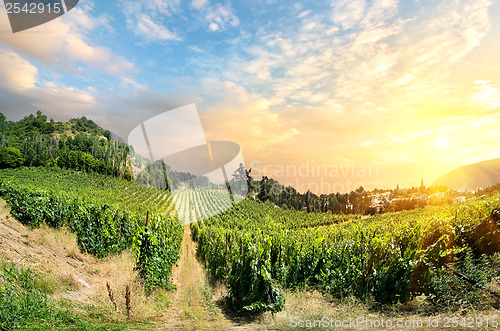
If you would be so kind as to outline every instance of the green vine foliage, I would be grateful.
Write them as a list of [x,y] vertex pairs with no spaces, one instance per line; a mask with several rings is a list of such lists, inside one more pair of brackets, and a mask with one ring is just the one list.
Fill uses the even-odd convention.
[[31,227],[39,227],[42,221],[55,228],[66,226],[77,235],[77,241],[81,250],[101,258],[113,253],[119,253],[131,246],[136,253],[136,266],[148,289],[152,290],[157,287],[168,287],[173,265],[178,261],[183,229],[178,220],[169,218],[161,214],[153,214],[151,224],[147,229],[143,226],[146,222],[146,216],[133,213],[124,208],[73,196],[69,193],[45,191],[14,185],[5,181],[0,183],[0,195],[11,205],[11,214],[24,224]]
[[[500,276],[498,260],[500,255],[500,195],[498,192],[488,198],[472,200],[460,205],[433,207],[369,217],[364,219],[339,217],[337,222],[325,221],[333,216],[313,213],[308,213],[309,227],[302,213],[277,208],[269,204],[246,200],[232,209],[203,221],[191,225],[192,237],[198,244],[198,252],[212,276],[228,284],[231,301],[236,309],[255,311],[278,311],[283,308],[284,300],[278,288],[300,288],[312,286],[337,298],[352,296],[382,304],[391,304],[408,301],[418,295],[425,294],[431,304],[441,307],[454,305],[466,289],[470,302],[476,303],[489,294],[484,289],[487,283]],[[460,274],[468,275],[469,281],[460,278]]]
[[136,268],[143,279],[147,280],[146,287],[149,291],[157,287],[162,287],[167,288],[171,285],[169,281],[173,266],[178,262],[180,246],[182,239],[183,231],[178,222],[165,218],[152,216],[148,226],[139,227],[136,235],[133,239],[133,250],[137,261]]

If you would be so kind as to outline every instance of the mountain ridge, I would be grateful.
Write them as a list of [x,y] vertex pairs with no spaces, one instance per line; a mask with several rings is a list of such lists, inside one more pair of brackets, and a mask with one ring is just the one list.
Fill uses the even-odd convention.
[[487,160],[459,167],[445,174],[432,183],[432,186],[446,186],[451,189],[461,189],[466,188],[473,189],[481,187],[491,186],[500,183],[500,158]]

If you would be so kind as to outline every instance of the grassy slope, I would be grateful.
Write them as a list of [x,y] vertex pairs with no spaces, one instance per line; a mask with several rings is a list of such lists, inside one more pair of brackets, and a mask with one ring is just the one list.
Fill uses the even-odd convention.
[[[98,261],[89,255],[80,253],[76,245],[75,235],[68,232],[63,229],[55,230],[44,227],[34,230],[29,230],[9,215],[9,207],[0,199],[0,329],[9,330],[19,328],[26,328],[92,330],[101,328],[106,329],[122,329],[121,323],[113,322],[108,316],[107,310],[94,305],[83,304],[96,289],[88,284],[94,285],[91,273],[97,271]],[[106,268],[104,263],[99,266]]]
[[125,181],[117,178],[99,174],[92,174],[82,173],[71,170],[66,170],[46,167],[32,168],[23,167],[16,169],[4,169],[0,170],[0,180],[6,181],[18,186],[31,187],[43,190],[58,192],[70,192],[82,198],[119,206],[134,212],[145,214],[147,210],[152,211],[160,211],[165,214],[173,213],[174,209],[171,195],[167,192],[163,190],[146,188],[139,186],[134,183]]

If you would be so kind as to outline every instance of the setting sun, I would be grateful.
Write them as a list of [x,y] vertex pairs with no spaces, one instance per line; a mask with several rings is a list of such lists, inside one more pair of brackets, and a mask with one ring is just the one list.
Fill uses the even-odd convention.
[[436,145],[441,148],[445,148],[448,147],[449,143],[447,138],[445,137],[439,137],[436,141]]

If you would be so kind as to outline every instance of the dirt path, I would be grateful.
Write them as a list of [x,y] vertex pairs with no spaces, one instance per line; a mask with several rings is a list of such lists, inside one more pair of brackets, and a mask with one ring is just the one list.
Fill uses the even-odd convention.
[[196,244],[191,238],[191,232],[189,226],[185,226],[182,247],[182,254],[178,266],[173,269],[173,281],[177,288],[172,299],[171,305],[173,318],[177,320],[172,326],[184,329],[248,330],[255,330],[255,327],[239,325],[226,317],[219,306],[217,301],[221,299],[225,291],[222,287],[214,287],[209,285],[205,275],[205,272],[196,257]]

